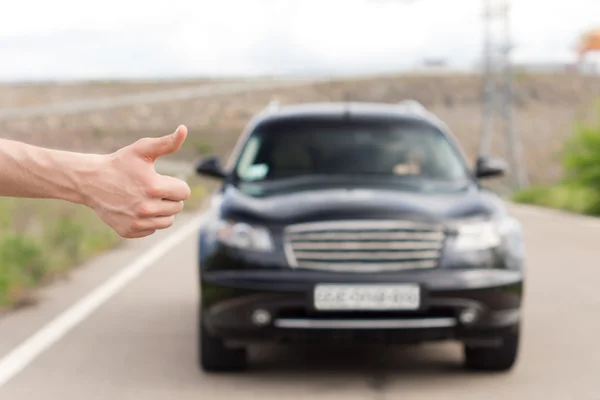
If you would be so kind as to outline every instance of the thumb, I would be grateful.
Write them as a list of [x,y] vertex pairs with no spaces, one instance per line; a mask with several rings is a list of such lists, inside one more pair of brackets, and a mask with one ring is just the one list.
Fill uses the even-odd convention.
[[137,153],[141,156],[149,159],[153,161],[162,156],[174,153],[181,147],[187,136],[187,127],[184,125],[180,125],[174,133],[158,138],[145,138],[138,141],[134,146]]

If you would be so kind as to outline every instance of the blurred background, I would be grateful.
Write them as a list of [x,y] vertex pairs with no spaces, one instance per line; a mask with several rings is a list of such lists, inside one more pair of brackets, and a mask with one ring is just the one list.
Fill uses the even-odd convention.
[[[435,0],[384,0],[308,1],[276,0],[240,1],[106,1],[91,4],[66,0],[52,1],[26,0],[8,5],[0,15],[0,82],[0,126],[3,136],[41,145],[93,152],[112,151],[144,135],[164,134],[184,122],[192,132],[185,150],[177,155],[186,160],[207,152],[226,152],[249,117],[272,99],[284,102],[332,100],[365,100],[395,102],[409,97],[420,101],[445,119],[471,155],[477,151],[483,126],[486,60],[492,60],[492,67],[502,68],[502,46],[510,45],[514,126],[524,153],[521,161],[529,184],[549,184],[562,174],[556,156],[576,121],[595,120],[593,101],[598,91],[598,52],[579,53],[584,35],[599,26],[600,4],[584,0],[560,1],[523,0],[511,2],[506,27],[501,7],[507,2],[499,0],[466,0],[459,2]],[[308,84],[289,88],[265,86],[258,90],[241,90],[234,93],[207,96],[199,87],[232,82],[264,82],[275,78],[281,80],[304,79]],[[495,153],[508,154],[504,131],[498,126],[491,145]],[[489,88],[491,92],[504,92],[502,79],[497,78]],[[38,106],[68,106],[35,113]],[[497,115],[499,124],[505,119],[499,107]],[[489,40],[491,57],[486,57],[486,44]],[[484,18],[486,5],[493,17]],[[87,101],[106,99],[102,104]],[[158,99],[151,95],[162,92]]]
[[[188,179],[194,191],[188,209],[197,209],[213,183],[195,178],[191,162],[206,154],[227,155],[251,116],[271,102],[346,101],[398,102],[405,99],[417,99],[445,121],[463,145],[472,163],[482,151],[508,159],[512,174],[490,184],[493,190],[512,200],[588,214],[599,214],[600,111],[600,2],[587,0],[523,0],[515,1],[485,0],[258,0],[182,1],[105,0],[101,2],[23,0],[3,4],[0,14],[0,137],[42,146],[94,153],[110,153],[140,138],[168,134],[180,124],[188,125],[189,137],[181,151],[157,164],[159,171]],[[88,210],[63,203],[0,199],[0,311],[37,303],[34,288],[64,276],[69,269],[122,242]]]
[[[597,100],[600,86],[600,3],[585,0],[545,1],[464,0],[459,2],[436,0],[314,0],[128,1],[80,2],[69,0],[25,0],[5,5],[0,17],[0,130],[2,137],[48,147],[87,152],[112,152],[144,136],[159,136],[173,131],[178,124],[187,124],[190,134],[182,150],[157,166],[161,171],[187,178],[195,189],[189,208],[199,204],[211,182],[200,181],[191,174],[191,162],[205,154],[227,155],[251,116],[274,100],[284,103],[315,101],[371,101],[396,102],[406,99],[418,100],[444,120],[460,140],[472,162],[480,152],[506,157],[512,168],[512,175],[489,184],[502,195],[588,213],[598,211],[587,187],[564,188],[565,142],[576,130],[598,122]],[[28,287],[119,241],[87,211],[67,205],[3,199],[0,204],[0,227],[9,234],[0,258],[14,260],[13,277],[0,279],[0,305],[24,300]],[[26,276],[15,270],[22,264],[31,265]]]

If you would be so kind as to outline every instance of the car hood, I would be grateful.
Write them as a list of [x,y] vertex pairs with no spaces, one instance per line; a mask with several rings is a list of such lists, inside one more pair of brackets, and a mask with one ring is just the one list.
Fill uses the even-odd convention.
[[495,195],[479,188],[475,185],[468,185],[461,190],[445,193],[426,193],[385,188],[355,185],[354,187],[335,187],[308,189],[289,191],[273,191],[257,196],[234,186],[228,186],[221,195],[221,213],[223,217],[264,224],[285,224],[334,219],[361,218],[394,218],[438,222],[449,220],[479,217],[487,217],[504,212],[500,199]]

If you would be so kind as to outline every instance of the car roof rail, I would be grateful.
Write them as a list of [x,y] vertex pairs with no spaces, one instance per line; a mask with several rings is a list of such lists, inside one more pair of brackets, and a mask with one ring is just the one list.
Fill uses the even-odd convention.
[[399,106],[409,111],[421,114],[428,114],[428,110],[426,108],[423,104],[416,100],[411,99],[407,99],[399,102],[398,105]]
[[279,109],[280,107],[280,102],[276,99],[272,99],[268,104],[266,108],[269,111],[275,111]]
[[437,124],[446,127],[446,124],[435,114],[429,110],[421,103],[415,100],[409,99],[397,103],[402,108],[407,112],[412,113]]

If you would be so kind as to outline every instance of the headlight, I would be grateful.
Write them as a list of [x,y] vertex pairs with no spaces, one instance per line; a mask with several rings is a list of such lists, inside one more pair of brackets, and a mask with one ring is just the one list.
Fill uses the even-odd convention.
[[258,251],[273,251],[273,244],[271,235],[266,228],[253,226],[246,223],[238,223],[231,221],[220,221],[217,227],[217,239],[222,243],[228,246],[242,249]]
[[467,222],[459,223],[454,226],[456,235],[454,246],[457,251],[474,251],[490,249],[498,246],[501,242],[501,237],[497,224],[491,221],[478,221],[474,222]]
[[454,246],[457,251],[475,251],[495,248],[501,246],[507,246],[518,250],[522,245],[522,235],[520,223],[515,219],[511,217],[503,217],[500,219],[482,221],[465,221],[456,223],[452,226],[455,236],[455,241]]
[[450,228],[451,232],[449,236],[446,263],[452,266],[503,266],[507,268],[520,268],[524,257],[524,248],[523,244],[521,226],[517,220],[511,217],[502,217],[498,219],[455,222]]

